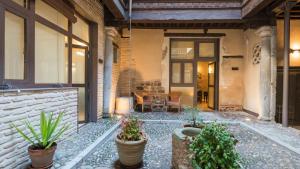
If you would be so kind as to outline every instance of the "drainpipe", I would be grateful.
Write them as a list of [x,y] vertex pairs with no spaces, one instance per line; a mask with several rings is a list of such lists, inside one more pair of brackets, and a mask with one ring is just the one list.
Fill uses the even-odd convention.
[[287,127],[288,127],[288,98],[289,74],[289,63],[290,45],[290,19],[289,6],[288,1],[285,5],[284,18],[284,60],[283,79],[283,93],[282,112],[282,126]]

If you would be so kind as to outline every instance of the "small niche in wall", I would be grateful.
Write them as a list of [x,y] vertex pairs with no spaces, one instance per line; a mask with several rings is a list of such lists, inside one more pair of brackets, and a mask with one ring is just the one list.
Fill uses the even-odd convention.
[[234,71],[238,71],[239,69],[239,67],[232,67],[233,72]]
[[230,55],[226,56],[223,56],[224,59],[241,59],[244,57],[241,55]]

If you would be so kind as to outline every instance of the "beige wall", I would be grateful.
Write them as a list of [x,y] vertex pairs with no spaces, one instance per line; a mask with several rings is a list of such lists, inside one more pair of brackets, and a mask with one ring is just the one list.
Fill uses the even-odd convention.
[[[243,59],[237,58],[228,58],[224,59],[223,56],[234,56],[243,55],[244,46],[243,35],[243,30],[214,30],[211,32],[226,33],[226,36],[222,37],[220,41],[220,54],[219,87],[219,103],[220,107],[229,105],[239,107],[243,104],[243,99],[244,95],[243,91],[244,87],[243,78],[244,68]],[[232,67],[236,67],[240,70],[232,70]]]
[[245,56],[244,63],[245,67],[244,80],[245,88],[244,93],[243,108],[253,112],[260,113],[260,99],[259,95],[260,71],[260,64],[253,64],[252,61],[253,49],[256,44],[259,43],[259,37],[255,34],[255,30],[248,30],[244,32],[244,39],[245,43],[244,58]]
[[163,34],[163,30],[153,29],[133,29],[132,34],[132,54],[135,59],[136,63],[136,72],[137,76],[135,77],[139,77],[142,79],[135,79],[138,81],[142,81],[161,80],[161,73],[162,73],[161,69],[162,51],[162,47],[164,35]]

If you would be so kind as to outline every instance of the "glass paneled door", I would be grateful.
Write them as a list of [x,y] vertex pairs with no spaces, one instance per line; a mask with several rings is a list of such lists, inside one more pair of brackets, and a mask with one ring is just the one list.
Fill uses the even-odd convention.
[[205,111],[218,110],[218,73],[219,67],[218,69],[219,57],[219,41],[216,39],[198,39],[196,43],[197,49],[198,47],[197,56],[197,69],[195,79],[196,77],[196,89],[195,93],[197,94],[195,99],[197,104],[201,109]]
[[72,52],[72,87],[77,87],[78,89],[78,121],[81,122],[86,122],[87,120],[87,97],[88,99],[87,94],[88,94],[87,89],[87,64],[88,48],[83,46],[81,46],[73,45]]

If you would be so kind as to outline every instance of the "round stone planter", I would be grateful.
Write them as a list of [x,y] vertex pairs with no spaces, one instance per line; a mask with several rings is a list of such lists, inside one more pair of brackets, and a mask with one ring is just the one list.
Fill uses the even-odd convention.
[[117,138],[116,139],[115,141],[116,143],[119,156],[119,160],[122,165],[130,167],[134,166],[138,166],[142,163],[145,146],[147,142],[147,137],[144,137],[144,139],[137,141],[124,141]]
[[189,159],[189,155],[190,155],[188,148],[187,142],[186,140],[197,135],[201,132],[201,129],[198,128],[186,127],[185,128],[175,129],[172,135],[172,167],[175,169],[193,169],[193,167],[191,165],[191,159]]

